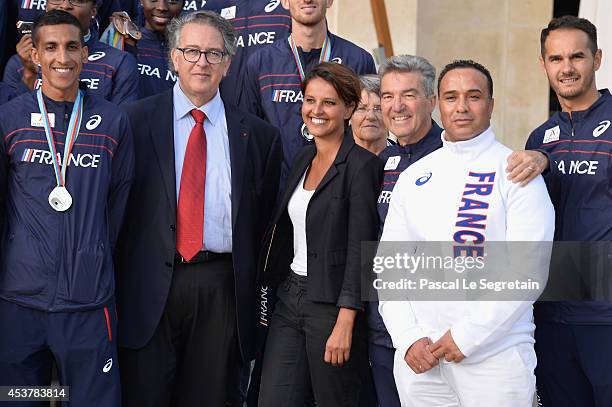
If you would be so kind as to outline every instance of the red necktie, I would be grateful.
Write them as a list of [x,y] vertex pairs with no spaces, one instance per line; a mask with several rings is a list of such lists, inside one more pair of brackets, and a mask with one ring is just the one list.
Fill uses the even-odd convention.
[[190,134],[184,158],[180,184],[177,213],[177,241],[176,245],[178,253],[187,261],[191,260],[203,247],[204,198],[205,194],[206,166],[206,137],[203,124],[206,116],[201,110],[194,109],[190,112],[196,122]]

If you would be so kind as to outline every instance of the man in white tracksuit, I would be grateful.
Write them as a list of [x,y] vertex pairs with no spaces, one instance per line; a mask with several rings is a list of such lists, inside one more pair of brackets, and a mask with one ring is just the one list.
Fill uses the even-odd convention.
[[[483,66],[472,61],[456,61],[443,68],[438,81],[438,93],[441,118],[445,130],[442,134],[443,147],[418,161],[402,173],[395,187],[381,241],[445,241],[477,247],[493,241],[552,241],[554,229],[554,210],[541,176],[522,188],[506,179],[506,158],[513,152],[496,141],[490,122],[493,106],[493,86],[490,74]],[[532,301],[385,301],[381,300],[379,309],[396,349],[394,373],[402,405],[412,407],[457,406],[531,407],[534,398],[536,358],[533,347]],[[479,222],[464,222],[471,217]]]

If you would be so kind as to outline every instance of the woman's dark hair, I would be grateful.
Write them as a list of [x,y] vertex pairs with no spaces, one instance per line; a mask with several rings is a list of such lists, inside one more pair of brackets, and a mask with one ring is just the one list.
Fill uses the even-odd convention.
[[[358,105],[361,98],[361,84],[359,78],[352,69],[341,64],[330,62],[324,62],[317,65],[307,74],[302,82],[302,93],[304,94],[310,81],[316,78],[321,78],[333,86],[341,100],[348,106],[352,106],[354,110]],[[345,125],[349,124],[347,119]]]

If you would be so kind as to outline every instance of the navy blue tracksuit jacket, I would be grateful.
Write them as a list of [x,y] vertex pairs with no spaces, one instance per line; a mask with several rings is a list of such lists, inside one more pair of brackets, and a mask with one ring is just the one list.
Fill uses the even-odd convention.
[[[57,212],[48,204],[48,196],[56,184],[51,155],[40,119],[39,109],[35,92],[30,92],[14,99],[0,107],[0,216],[1,222],[0,249],[0,298],[31,308],[51,312],[77,311],[101,308],[114,298],[114,282],[112,253],[122,219],[133,175],[134,160],[131,133],[126,114],[109,102],[86,94],[79,136],[70,156],[66,185],[73,198],[73,205],[65,212]],[[55,138],[57,153],[62,156],[73,103],[53,101],[45,97]]]
[[[587,110],[569,113],[565,112],[558,112],[531,133],[526,145],[526,149],[537,149],[546,153],[550,161],[550,169],[544,176],[556,212],[555,241],[593,242],[612,241],[612,184],[611,180],[612,168],[612,97],[607,89],[600,91],[601,97]],[[589,324],[612,325],[612,303],[592,301],[567,302],[537,302],[534,312],[537,321],[548,321],[573,324]],[[583,270],[587,267],[603,267],[608,273],[612,268],[612,261],[609,254],[592,250],[598,246],[586,247],[589,253],[583,252],[589,259],[578,268]]]
[[165,37],[155,32],[142,28],[142,37],[137,43],[137,56],[138,68],[140,76],[139,87],[139,98],[143,98],[160,93],[173,87],[178,77],[169,70],[168,51]]

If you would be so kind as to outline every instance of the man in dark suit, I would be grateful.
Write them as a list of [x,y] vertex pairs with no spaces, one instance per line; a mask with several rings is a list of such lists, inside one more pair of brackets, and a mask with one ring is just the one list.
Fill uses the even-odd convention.
[[136,174],[117,255],[120,360],[124,406],[224,406],[229,374],[234,374],[238,359],[249,361],[253,354],[256,292],[256,263],[262,237],[276,197],[282,154],[278,130],[257,118],[223,103],[218,92],[219,83],[228,70],[235,47],[235,35],[231,25],[215,13],[203,11],[182,15],[168,26],[172,65],[180,78],[172,90],[142,100],[126,108],[135,134]]

